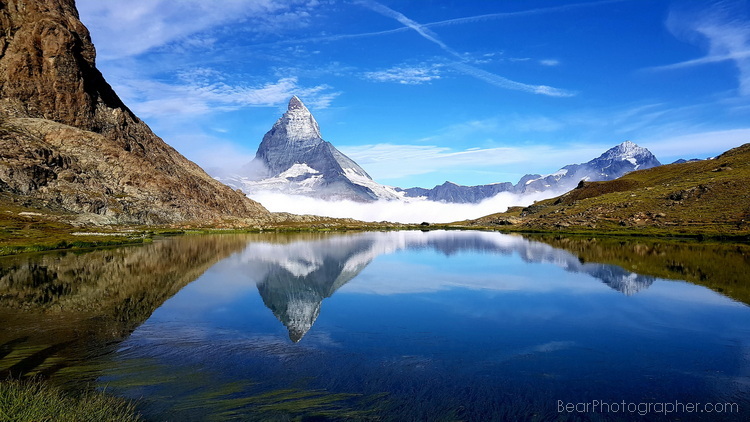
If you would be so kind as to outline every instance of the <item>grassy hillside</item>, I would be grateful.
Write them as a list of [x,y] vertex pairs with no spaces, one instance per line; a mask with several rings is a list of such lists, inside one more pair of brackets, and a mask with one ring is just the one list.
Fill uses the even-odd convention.
[[750,143],[729,151],[714,159],[687,163],[666,165],[650,169],[633,172],[613,181],[581,183],[577,188],[559,197],[538,202],[526,208],[514,207],[503,213],[494,214],[474,220],[459,222],[455,226],[503,228],[510,231],[604,232],[616,234],[716,236],[747,239],[750,235]]

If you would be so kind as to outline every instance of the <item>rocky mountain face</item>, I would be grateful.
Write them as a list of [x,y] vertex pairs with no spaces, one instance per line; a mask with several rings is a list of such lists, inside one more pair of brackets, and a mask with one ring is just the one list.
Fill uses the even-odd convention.
[[509,182],[472,186],[459,185],[449,181],[430,189],[416,187],[403,190],[408,197],[423,197],[429,200],[456,203],[478,203],[485,199],[493,197],[502,192],[512,192],[515,186]]
[[377,183],[356,163],[322,138],[318,124],[311,113],[298,97],[294,96],[289,102],[288,109],[265,135],[256,153],[255,159],[245,167],[244,174],[220,178],[224,182],[249,194],[267,191],[310,196],[326,199],[347,199],[363,202],[381,199],[395,199],[400,196],[394,189]]
[[661,164],[651,152],[629,141],[627,141],[608,150],[598,157],[586,163],[568,165],[551,175],[528,174],[521,178],[517,184],[507,183],[502,183],[474,186],[463,186],[448,182],[430,189],[418,188],[403,189],[407,197],[424,197],[430,200],[437,201],[461,203],[476,203],[502,192],[507,192],[519,194],[539,192],[548,192],[553,196],[570,190],[576,187],[580,181],[599,181],[612,180],[634,170],[652,168]]
[[261,205],[215,180],[164,142],[127,108],[95,66],[95,50],[86,27],[81,23],[73,0],[0,1],[0,164],[0,190],[41,202],[50,207],[78,213],[90,213],[89,222],[108,223],[157,223],[194,222],[204,224],[222,224],[229,221],[265,219],[270,215]]
[[[78,362],[93,350],[112,351],[167,300],[218,262],[243,249],[247,243],[247,238],[235,236],[215,236],[211,237],[181,236],[165,242],[157,242],[134,248],[108,248],[85,251],[17,255],[13,257],[4,257],[0,275],[0,319],[5,327],[14,326],[14,330],[0,329],[0,344],[4,345],[3,354],[19,350],[38,350],[39,345],[57,345],[46,349],[42,360],[25,359],[29,364],[0,368],[0,376],[7,378],[11,372],[16,377],[43,371],[39,366],[44,362],[55,362],[55,366],[46,373],[50,375]],[[98,375],[96,370],[83,376],[92,383]]]

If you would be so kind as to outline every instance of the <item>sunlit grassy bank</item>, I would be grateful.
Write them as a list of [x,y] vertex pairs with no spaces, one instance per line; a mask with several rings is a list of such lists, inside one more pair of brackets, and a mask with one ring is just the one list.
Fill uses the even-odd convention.
[[750,147],[750,143],[729,151],[712,160],[666,165],[629,173],[619,179],[605,182],[587,182],[559,197],[541,201],[526,208],[514,207],[504,212],[460,223],[472,227],[496,227],[504,231],[576,233],[600,233],[645,236],[675,236],[720,238],[744,241],[750,240]]
[[103,392],[88,391],[77,395],[72,393],[66,392],[41,380],[5,380],[0,383],[0,420],[19,422],[85,422],[89,421],[94,422],[110,421],[125,422],[142,420],[133,403],[107,394]]

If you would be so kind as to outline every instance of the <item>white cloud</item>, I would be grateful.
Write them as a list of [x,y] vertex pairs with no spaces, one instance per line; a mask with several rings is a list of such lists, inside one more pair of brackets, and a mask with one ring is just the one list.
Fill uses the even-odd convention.
[[174,42],[198,43],[203,48],[211,39],[197,34],[232,23],[242,22],[245,30],[265,33],[283,31],[285,27],[303,27],[310,18],[310,10],[317,6],[313,2],[261,0],[224,0],[220,3],[197,0],[182,0],[177,3],[170,0],[134,0],[122,1],[78,0],[77,5],[82,21],[90,30],[100,53],[100,59],[108,60],[138,55]]
[[486,14],[445,20],[423,24],[424,27],[431,27],[444,26],[468,23],[476,23],[484,21],[524,16],[529,16],[564,11],[580,8],[586,8],[621,2],[629,0],[605,0],[582,3],[575,3],[558,6],[525,10],[513,12],[506,12]]
[[[337,148],[363,166],[375,180],[402,186],[401,178],[419,175],[431,175],[423,178],[431,180],[427,187],[449,180],[461,184],[504,182],[515,182],[525,173],[551,173],[568,164],[587,162],[617,144],[629,139],[652,151],[657,157],[665,162],[678,158],[704,157],[717,154],[750,141],[750,128],[741,126],[728,130],[703,126],[699,117],[715,111],[713,104],[697,105],[681,108],[659,103],[646,103],[608,109],[578,110],[552,118],[540,115],[509,114],[485,119],[477,119],[447,126],[424,138],[405,143],[386,142],[363,145],[337,145]],[[484,180],[468,182],[460,178],[463,173],[476,175],[480,172],[486,175]]]
[[741,128],[743,129],[722,130],[688,134],[674,137],[653,139],[648,140],[649,148],[657,157],[662,156],[675,156],[676,153],[681,152],[686,155],[680,158],[685,158],[704,157],[731,149],[750,142],[750,128]]
[[213,176],[222,176],[229,172],[233,172],[249,162],[255,157],[255,152],[243,149],[235,144],[224,139],[200,133],[167,133],[166,136],[177,141],[169,144],[176,144],[180,147],[180,152],[192,161],[199,162],[202,168],[208,173]]
[[674,10],[670,15],[666,25],[676,37],[701,45],[708,41],[708,50],[706,56],[681,62],[651,68],[651,70],[671,70],[721,62],[733,62],[738,69],[739,89],[741,95],[750,95],[750,24],[746,0],[717,2],[703,9],[687,11],[683,10]]
[[551,67],[558,66],[560,63],[560,61],[555,59],[544,59],[539,61],[540,64]]
[[367,72],[363,75],[366,79],[378,82],[392,82],[410,85],[414,85],[426,83],[441,78],[439,69],[441,65],[423,65],[421,66],[398,66],[388,69],[380,71]]
[[535,85],[523,83],[511,80],[502,76],[474,67],[462,62],[452,62],[450,66],[465,74],[486,82],[492,85],[502,88],[555,97],[571,97],[576,95],[576,92],[552,87],[544,85]]
[[467,56],[459,53],[440,40],[436,34],[424,25],[415,22],[399,12],[372,0],[360,0],[359,3],[369,8],[378,13],[396,20],[406,27],[411,29],[427,40],[439,46],[442,50],[458,59],[460,61],[450,63],[450,66],[463,73],[501,88],[521,91],[531,93],[557,97],[569,97],[575,95],[573,92],[544,85],[534,85],[517,82],[467,64]]
[[330,91],[330,87],[326,85],[306,87],[300,85],[296,77],[281,78],[276,81],[255,86],[231,84],[222,81],[222,76],[205,69],[199,69],[193,72],[180,74],[181,80],[174,83],[168,83],[138,78],[118,78],[114,85],[116,90],[122,94],[124,99],[137,114],[144,118],[165,117],[189,118],[198,115],[204,115],[219,111],[229,111],[247,107],[263,106],[268,107],[282,105],[295,95],[305,98],[306,104],[319,109],[327,108],[338,93]]
[[379,3],[371,0],[360,0],[359,3],[369,8],[378,13],[396,20],[400,23],[416,32],[421,36],[431,42],[437,45],[446,52],[462,60],[462,55],[448,46],[439,39],[435,33],[424,26],[410,19],[401,13]]
[[298,214],[307,214],[340,218],[353,218],[363,221],[384,221],[410,223],[420,223],[424,221],[435,223],[443,223],[476,218],[498,212],[505,211],[509,206],[528,205],[534,201],[555,196],[555,193],[546,192],[527,195],[519,195],[508,193],[503,193],[476,204],[464,204],[446,203],[422,200],[400,201],[389,201],[383,200],[370,203],[363,203],[351,201],[329,201],[302,196],[287,195],[276,193],[259,193],[248,196],[262,204],[269,210],[273,212],[288,212]]
[[[392,180],[406,176],[463,169],[479,170],[481,168],[495,168],[512,164],[526,168],[528,172],[536,172],[549,167],[556,169],[568,164],[591,160],[604,151],[593,146],[584,149],[570,148],[562,146],[540,145],[517,147],[473,148],[458,151],[433,145],[402,145],[383,143],[358,146],[343,146],[338,148],[344,153],[366,169],[375,180]],[[492,182],[502,182],[497,180]]]

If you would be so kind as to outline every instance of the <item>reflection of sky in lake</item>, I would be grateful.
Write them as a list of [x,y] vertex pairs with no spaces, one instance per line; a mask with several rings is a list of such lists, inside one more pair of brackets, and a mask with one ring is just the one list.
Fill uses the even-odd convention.
[[[269,389],[303,382],[311,388],[366,394],[390,391],[394,400],[410,400],[408,392],[423,387],[431,392],[420,400],[446,403],[446,396],[491,406],[474,415],[490,414],[498,393],[541,398],[541,406],[552,406],[556,398],[575,400],[726,400],[747,402],[750,380],[750,308],[703,287],[632,274],[615,267],[580,262],[572,254],[517,237],[477,232],[399,232],[328,236],[315,241],[284,244],[252,243],[243,251],[214,266],[158,309],[125,343],[119,358],[124,362],[148,356],[169,367],[208,366],[225,379],[265,379]],[[298,344],[288,341],[285,325],[299,324],[302,317],[315,322]],[[319,305],[319,315],[309,309]]]

